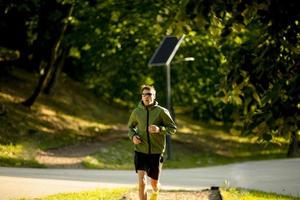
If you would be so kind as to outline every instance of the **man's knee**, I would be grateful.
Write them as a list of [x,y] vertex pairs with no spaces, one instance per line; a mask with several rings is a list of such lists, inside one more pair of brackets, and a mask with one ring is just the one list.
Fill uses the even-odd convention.
[[146,185],[147,183],[146,177],[144,176],[143,178],[142,176],[139,180],[139,185]]
[[159,184],[158,180],[151,179],[151,186],[154,188],[158,188]]
[[139,177],[139,185],[141,186],[145,186],[147,184],[147,180],[146,173],[140,172],[138,173]]

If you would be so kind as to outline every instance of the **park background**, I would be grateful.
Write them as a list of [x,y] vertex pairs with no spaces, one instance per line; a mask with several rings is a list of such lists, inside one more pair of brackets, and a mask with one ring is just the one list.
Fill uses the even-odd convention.
[[[154,84],[158,92],[157,97],[160,104],[164,106],[166,101],[165,67],[148,68],[148,62],[164,36],[171,35],[179,37],[185,33],[185,37],[171,64],[172,105],[176,121],[179,127],[178,134],[172,138],[173,158],[165,164],[165,168],[179,168],[209,166],[251,160],[269,159],[299,156],[300,68],[299,46],[300,32],[298,5],[297,1],[196,1],[192,0],[144,1],[114,1],[57,0],[53,1],[28,0],[0,2],[1,17],[0,58],[0,107],[0,166],[35,167],[103,168],[108,169],[132,169],[132,146],[128,140],[126,124],[130,113],[140,99],[139,87],[143,84]],[[194,62],[185,62],[185,57],[194,57]]]

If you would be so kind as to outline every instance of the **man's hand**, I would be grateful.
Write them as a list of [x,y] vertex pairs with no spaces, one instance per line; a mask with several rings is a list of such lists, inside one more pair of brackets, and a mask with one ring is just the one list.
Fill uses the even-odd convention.
[[148,131],[151,133],[159,133],[160,132],[160,128],[158,126],[154,125],[149,125],[148,127]]
[[134,135],[132,139],[133,143],[136,144],[140,144],[141,142],[141,140],[139,136],[138,135]]

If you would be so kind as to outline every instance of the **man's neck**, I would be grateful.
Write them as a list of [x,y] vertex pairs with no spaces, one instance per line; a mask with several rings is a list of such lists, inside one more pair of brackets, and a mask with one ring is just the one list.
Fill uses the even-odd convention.
[[148,108],[154,106],[155,102],[152,103],[147,105],[146,105],[143,103],[144,106]]

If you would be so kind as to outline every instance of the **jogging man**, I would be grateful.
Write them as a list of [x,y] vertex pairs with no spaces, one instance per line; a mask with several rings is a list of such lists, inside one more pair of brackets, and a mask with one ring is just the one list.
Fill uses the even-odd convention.
[[147,175],[150,179],[152,189],[152,194],[150,200],[158,200],[159,184],[159,176],[161,172],[163,160],[163,155],[166,144],[166,134],[175,134],[177,128],[168,110],[158,105],[159,104],[155,101],[156,91],[153,86],[143,85],[141,89],[141,96],[142,98],[137,107],[133,111],[129,119],[128,125],[129,129],[128,135],[134,146],[135,154],[134,159],[135,169],[138,176],[139,190],[139,196],[140,200],[147,200]]

